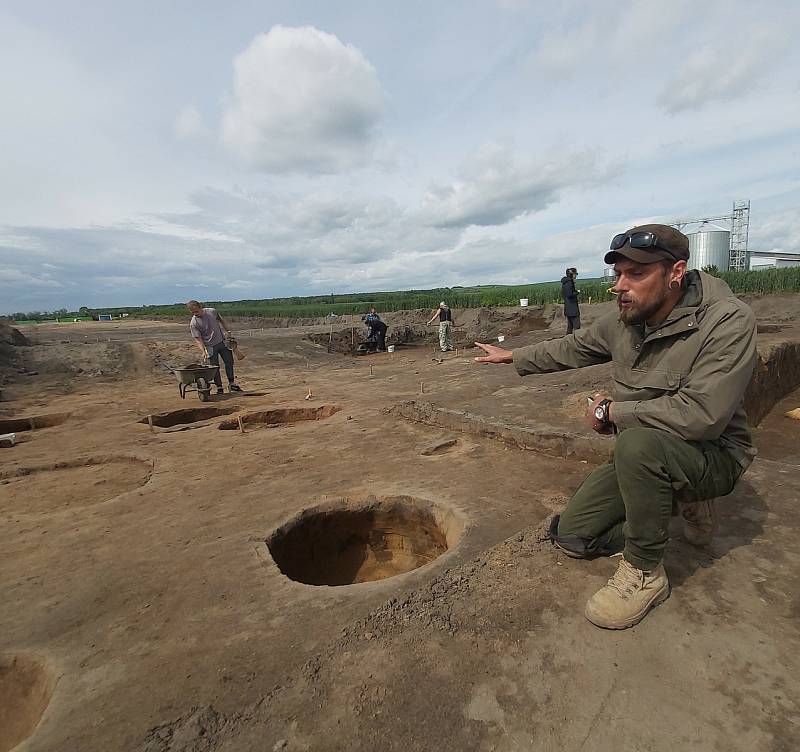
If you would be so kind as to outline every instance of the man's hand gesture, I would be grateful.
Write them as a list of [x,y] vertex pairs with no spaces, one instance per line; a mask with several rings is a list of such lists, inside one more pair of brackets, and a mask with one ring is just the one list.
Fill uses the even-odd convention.
[[508,364],[513,363],[512,351],[507,350],[493,345],[476,342],[474,344],[485,352],[486,355],[473,358],[476,362],[483,363]]

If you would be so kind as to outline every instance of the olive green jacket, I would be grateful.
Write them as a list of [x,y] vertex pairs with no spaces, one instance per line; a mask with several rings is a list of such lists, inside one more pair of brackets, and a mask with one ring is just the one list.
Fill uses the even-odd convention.
[[691,271],[686,276],[687,288],[680,301],[662,324],[646,332],[644,325],[628,325],[621,322],[616,311],[602,317],[586,328],[568,336],[513,350],[513,363],[521,376],[583,367],[612,361],[614,385],[613,417],[619,431],[634,427],[645,427],[663,430],[690,441],[713,441],[732,453],[744,469],[756,455],[743,406],[743,397],[756,363],[756,320],[750,308],[735,297],[724,282],[703,272]]

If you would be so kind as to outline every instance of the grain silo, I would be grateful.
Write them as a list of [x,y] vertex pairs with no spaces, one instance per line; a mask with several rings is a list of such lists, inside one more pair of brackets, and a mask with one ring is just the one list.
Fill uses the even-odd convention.
[[604,269],[602,279],[604,283],[612,284],[616,282],[617,276],[615,271],[613,267]]
[[688,235],[690,256],[688,264],[689,269],[702,269],[712,265],[721,271],[729,270],[730,258],[730,231],[721,229],[703,229],[697,232]]

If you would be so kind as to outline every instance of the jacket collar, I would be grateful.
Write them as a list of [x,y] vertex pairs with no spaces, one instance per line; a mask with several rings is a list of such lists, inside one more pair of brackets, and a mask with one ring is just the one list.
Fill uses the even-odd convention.
[[703,307],[703,288],[699,272],[693,270],[686,273],[687,286],[683,295],[664,321],[652,330],[646,338],[648,340],[663,337],[694,330],[698,328],[697,315]]

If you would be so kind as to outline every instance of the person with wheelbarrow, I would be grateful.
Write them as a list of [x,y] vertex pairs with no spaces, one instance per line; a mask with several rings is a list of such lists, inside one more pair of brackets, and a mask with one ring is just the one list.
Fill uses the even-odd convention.
[[[229,392],[242,392],[241,387],[236,384],[234,373],[234,356],[230,344],[235,341],[228,325],[215,308],[205,307],[197,300],[190,300],[186,305],[192,315],[190,323],[190,330],[195,343],[205,359],[213,365],[219,366],[219,358],[222,357],[229,386]],[[218,368],[214,377],[217,394],[223,394],[223,386]]]

